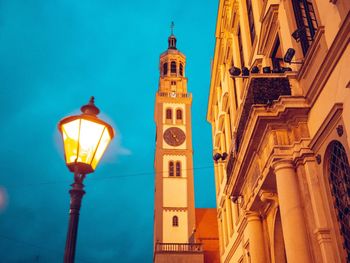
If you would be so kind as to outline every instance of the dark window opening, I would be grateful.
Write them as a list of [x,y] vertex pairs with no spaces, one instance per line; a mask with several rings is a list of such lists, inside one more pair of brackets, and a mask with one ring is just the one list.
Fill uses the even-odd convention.
[[174,176],[174,163],[175,162],[171,161],[169,163],[169,176]]
[[272,65],[274,70],[278,72],[280,71],[281,67],[281,62],[283,61],[282,56],[282,52],[280,46],[280,41],[278,36],[277,36],[273,50],[271,55]]
[[254,18],[253,13],[252,4],[251,0],[247,0],[246,2],[249,26],[251,41],[252,45],[254,43],[255,35],[255,31]]
[[166,118],[167,120],[171,120],[172,118],[172,110],[170,109],[166,109]]
[[238,40],[239,49],[240,57],[241,67],[244,67],[245,64],[244,57],[243,49],[242,40],[240,25],[238,25],[238,34],[237,32]]
[[340,231],[343,237],[344,241],[344,248],[347,254],[347,263],[350,259],[350,169],[346,152],[342,144],[337,141],[331,142],[329,153],[330,155],[328,160],[329,168],[329,176],[331,191],[334,198],[334,207],[336,211],[338,219]]
[[177,216],[173,216],[172,221],[172,225],[176,227],[179,226],[179,221]]
[[178,160],[176,163],[176,176],[181,176],[181,164]]
[[163,75],[167,75],[168,71],[168,63],[164,63],[163,66]]
[[173,61],[171,63],[171,70],[170,68],[171,73],[176,73],[176,63],[177,62]]
[[180,76],[183,76],[183,64],[181,63],[180,62],[179,71]]
[[182,110],[181,109],[177,109],[176,114],[176,119],[178,120],[182,120]]
[[303,0],[292,0],[295,18],[296,19],[297,29],[293,34],[293,36],[298,42],[300,41],[302,49],[304,56],[305,56],[307,52],[309,47],[314,39],[318,26],[315,11],[311,1]]
[[[232,78],[233,80],[233,89],[234,93],[235,107],[236,111],[238,109],[238,105],[237,90],[237,85],[236,78]],[[234,65],[233,64],[233,59],[231,62],[231,69]]]

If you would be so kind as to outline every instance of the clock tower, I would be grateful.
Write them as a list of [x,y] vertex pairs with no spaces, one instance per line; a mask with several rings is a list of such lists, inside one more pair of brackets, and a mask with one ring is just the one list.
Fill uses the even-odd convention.
[[193,155],[191,133],[191,114],[192,94],[187,92],[187,78],[185,77],[186,61],[185,55],[178,50],[176,44],[177,40],[173,33],[173,23],[171,33],[168,39],[168,49],[160,55],[159,72],[160,72],[159,85],[156,95],[154,116],[156,125],[156,145],[154,165],[155,169],[155,196],[154,219],[154,236],[155,262],[162,262],[159,258],[159,252],[170,251],[174,252],[182,250],[193,249],[195,226],[194,192],[193,173]]

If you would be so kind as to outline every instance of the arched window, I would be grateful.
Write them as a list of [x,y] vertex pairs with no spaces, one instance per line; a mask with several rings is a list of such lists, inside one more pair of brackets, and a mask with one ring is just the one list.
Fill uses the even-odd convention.
[[169,168],[168,166],[169,170],[168,168],[169,172],[168,170],[169,176],[174,176],[174,162],[172,161],[169,162]]
[[173,61],[171,63],[171,73],[176,73],[176,63],[177,62]]
[[180,63],[179,68],[179,73],[182,77],[183,75],[183,65],[184,64]]
[[167,75],[168,71],[168,63],[167,62],[163,64],[163,75]]
[[344,249],[346,250],[348,261],[350,258],[350,169],[346,152],[342,144],[337,141],[333,141],[328,147],[328,160],[327,160],[329,176],[330,186],[333,197],[334,202],[334,206],[338,219],[340,231],[343,237],[344,241]]
[[177,109],[176,112],[176,119],[178,120],[182,120],[182,110],[181,109]]
[[178,217],[177,216],[173,216],[172,220],[172,224],[174,227],[178,227],[179,223]]
[[168,120],[172,120],[172,109],[166,109],[166,119]]
[[182,162],[178,161],[176,163],[176,176],[181,176],[181,163]]

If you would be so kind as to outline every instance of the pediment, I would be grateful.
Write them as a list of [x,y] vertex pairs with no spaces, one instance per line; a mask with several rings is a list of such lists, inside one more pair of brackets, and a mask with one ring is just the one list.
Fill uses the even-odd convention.
[[274,44],[275,37],[277,33],[278,29],[278,11],[279,5],[277,4],[271,4],[264,17],[263,18],[262,23],[259,40],[257,53],[260,55],[267,55],[270,49],[271,50],[272,49],[272,45]]

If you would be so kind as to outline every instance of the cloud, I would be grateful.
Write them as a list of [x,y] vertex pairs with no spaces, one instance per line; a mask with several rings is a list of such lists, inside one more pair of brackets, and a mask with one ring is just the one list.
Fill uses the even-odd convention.
[[0,186],[0,213],[5,210],[8,202],[8,197],[6,189],[4,187]]

